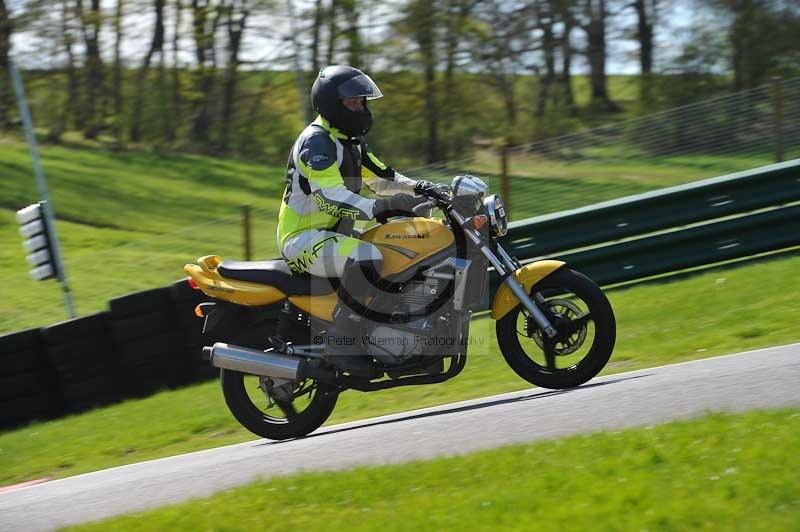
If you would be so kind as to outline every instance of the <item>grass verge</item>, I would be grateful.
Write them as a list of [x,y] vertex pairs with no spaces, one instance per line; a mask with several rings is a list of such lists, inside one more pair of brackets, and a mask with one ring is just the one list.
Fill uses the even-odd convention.
[[800,443],[800,411],[788,409],[735,415],[716,414],[693,420],[618,432],[606,432],[509,447],[457,457],[392,466],[365,467],[343,472],[303,474],[263,481],[200,500],[74,528],[70,530],[249,530],[253,528],[319,530],[533,530],[793,530],[800,521],[800,456],[796,451]]
[[[790,257],[704,273],[685,279],[612,291],[608,294],[617,316],[618,330],[617,347],[604,373],[615,373],[745,350],[800,341],[797,324],[800,319],[800,277],[800,257]],[[125,403],[0,434],[0,485],[43,477],[61,477],[154,458],[255,439],[235,422],[225,406],[218,383],[210,382],[188,388],[164,392],[148,398]],[[486,317],[472,321],[470,359],[464,372],[452,381],[438,385],[402,388],[367,394],[344,392],[329,423],[336,423],[527,388],[531,386],[515,375],[500,356],[494,336],[494,322]]]

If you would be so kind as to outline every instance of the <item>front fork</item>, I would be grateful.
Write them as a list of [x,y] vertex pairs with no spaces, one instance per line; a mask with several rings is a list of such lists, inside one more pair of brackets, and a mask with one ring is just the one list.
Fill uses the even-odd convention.
[[[499,257],[486,245],[478,232],[472,229],[464,228],[464,218],[454,210],[450,213],[459,223],[466,234],[496,270],[507,286],[533,318],[538,327],[549,338],[554,338],[557,332],[548,318],[526,292],[522,284],[518,282],[514,276],[514,272],[520,267],[519,263],[505,251],[498,242],[497,247]],[[538,294],[534,296],[540,305],[544,302],[543,297]]]
[[[544,331],[548,338],[552,338],[556,336],[557,332],[548,318],[536,303],[544,304],[544,297],[539,294],[534,294],[534,298],[536,302],[532,301],[530,295],[526,293],[524,288],[515,278],[513,273],[519,267],[514,259],[508,255],[498,242],[497,248],[503,264],[507,269],[506,273],[493,264],[496,270],[504,276],[504,282],[519,300],[525,309],[529,311],[540,330]],[[485,246],[487,251],[481,250],[488,258],[487,252],[492,255],[492,251]]]

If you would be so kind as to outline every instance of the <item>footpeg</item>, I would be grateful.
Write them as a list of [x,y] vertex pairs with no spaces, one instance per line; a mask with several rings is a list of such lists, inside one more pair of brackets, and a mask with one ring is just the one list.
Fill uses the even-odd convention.
[[291,344],[284,341],[278,336],[272,336],[268,338],[268,339],[272,346],[275,351],[279,353],[286,354],[291,354]]

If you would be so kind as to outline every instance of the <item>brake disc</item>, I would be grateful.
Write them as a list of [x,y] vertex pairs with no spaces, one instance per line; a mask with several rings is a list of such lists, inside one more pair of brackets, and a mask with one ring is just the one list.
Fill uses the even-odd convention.
[[[549,299],[545,303],[551,313],[555,315],[557,319],[557,323],[554,324],[558,330],[561,326],[558,322],[565,323],[569,323],[583,315],[582,311],[576,304],[571,301],[563,299]],[[564,356],[569,355],[577,351],[583,344],[587,336],[587,325],[585,324],[573,332],[565,339],[559,331],[553,350],[556,356]],[[544,350],[544,342],[541,334],[532,318],[528,316],[526,326],[529,335],[534,341],[540,349]]]

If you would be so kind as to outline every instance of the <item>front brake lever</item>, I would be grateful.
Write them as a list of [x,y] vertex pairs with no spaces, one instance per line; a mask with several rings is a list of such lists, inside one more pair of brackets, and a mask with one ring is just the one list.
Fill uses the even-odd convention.
[[422,211],[431,209],[436,203],[434,200],[419,204],[411,209],[414,215],[422,215]]

